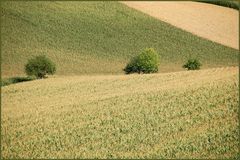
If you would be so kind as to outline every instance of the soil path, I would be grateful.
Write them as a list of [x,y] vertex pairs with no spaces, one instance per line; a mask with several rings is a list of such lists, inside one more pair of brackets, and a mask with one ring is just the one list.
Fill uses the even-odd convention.
[[209,4],[205,3],[195,2],[188,2],[180,1],[182,2],[166,1],[161,1],[163,2],[157,1],[152,2],[138,1],[125,1],[120,3],[122,3],[132,8],[136,9],[165,22],[170,23],[170,24],[187,31],[199,36],[221,44],[237,49],[239,49],[239,24],[238,11],[230,8]]

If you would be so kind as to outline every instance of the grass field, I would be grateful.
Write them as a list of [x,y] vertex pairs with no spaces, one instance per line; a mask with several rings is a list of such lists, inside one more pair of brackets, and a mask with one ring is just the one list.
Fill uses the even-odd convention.
[[62,76],[10,85],[2,88],[2,122],[1,126],[2,134],[1,140],[2,144],[1,148],[3,158],[209,158],[237,158],[239,142],[238,118],[239,88],[237,67],[227,67],[225,68],[209,69],[198,71],[186,71],[170,73],[143,75],[132,75],[126,76],[122,75],[96,76]]
[[29,58],[41,54],[45,54],[53,60],[57,65],[57,75],[103,74],[121,74],[123,69],[130,58],[134,56],[147,47],[154,47],[161,56],[160,72],[180,71],[183,64],[189,57],[198,58],[203,64],[203,68],[219,67],[224,66],[236,66],[238,63],[238,50],[226,47],[198,37],[132,9],[118,2],[39,2],[13,2],[9,2],[5,1],[1,3],[1,36],[2,44],[1,49],[2,77],[20,76],[24,75],[24,66]]

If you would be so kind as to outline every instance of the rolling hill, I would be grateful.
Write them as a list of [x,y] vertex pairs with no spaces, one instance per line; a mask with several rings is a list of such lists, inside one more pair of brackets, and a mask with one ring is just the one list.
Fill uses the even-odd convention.
[[[149,158],[157,159],[162,158],[219,159],[239,157],[239,116],[239,72],[238,67],[239,51],[197,36],[131,8],[119,2],[83,2],[29,1],[11,2],[3,1],[1,5],[1,72],[3,78],[24,75],[24,65],[28,59],[40,54],[48,55],[57,65],[57,74],[48,78],[8,85],[1,88],[1,158],[11,159],[32,158],[44,159],[55,158]],[[159,73],[153,74],[140,74],[124,75],[122,70],[131,57],[135,56],[146,47],[153,47],[161,55]],[[190,58],[198,58],[203,65],[203,70],[191,71],[183,71],[182,66]],[[25,76],[11,79],[20,81],[25,80]]]
[[209,69],[198,71],[186,71],[169,73],[142,75],[134,75],[68,76],[62,76],[11,85],[2,88],[2,122],[1,129],[2,133],[1,148],[3,158],[48,158],[152,158],[156,159],[163,158],[218,159],[237,158],[239,142],[238,117],[239,94],[238,67],[224,67],[226,68]]
[[[125,1],[121,3],[123,3],[130,7],[131,7],[170,24],[199,36],[218,43],[237,49],[239,49],[239,14],[238,10],[224,7],[210,4],[190,1],[181,1],[177,2],[171,1],[154,1],[150,2],[142,1]],[[231,4],[236,4],[236,2],[232,2]]]
[[161,64],[159,68],[160,72],[170,72],[183,70],[181,67],[186,60],[191,57],[200,59],[204,68],[227,66],[234,66],[238,65],[238,50],[231,48],[200,38],[166,23],[153,18],[145,14],[130,8],[118,2],[58,2],[54,1],[50,2],[18,2],[14,1],[10,2],[5,1],[1,3],[1,39],[2,43],[1,48],[1,63],[2,76],[6,77],[24,75],[24,66],[29,58],[40,54],[44,54],[51,58],[57,65],[57,75],[104,74],[121,74],[124,67],[130,58],[134,56],[147,47],[154,47],[161,56]]

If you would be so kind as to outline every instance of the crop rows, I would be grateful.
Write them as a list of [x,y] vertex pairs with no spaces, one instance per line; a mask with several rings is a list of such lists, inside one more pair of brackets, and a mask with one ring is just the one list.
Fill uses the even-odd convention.
[[123,76],[92,76],[58,77],[10,85],[2,88],[2,144],[1,149],[4,158],[237,158],[239,142],[238,122],[239,89],[237,68],[224,68],[166,74],[137,75]]
[[3,77],[21,76],[24,75],[24,66],[30,58],[44,54],[56,63],[57,71],[57,75],[76,75],[99,74],[110,74],[123,73],[123,69],[130,59],[138,54],[144,49],[150,47],[154,48],[160,56],[160,72],[178,71],[183,70],[182,65],[191,57],[199,59],[204,68],[220,67],[227,66],[234,66],[238,65],[238,50],[221,45],[196,36],[158,20],[138,11],[132,9],[118,2],[47,2],[43,1],[39,2],[20,2],[4,1],[1,6],[1,31],[2,43],[1,47],[2,51],[1,68]]

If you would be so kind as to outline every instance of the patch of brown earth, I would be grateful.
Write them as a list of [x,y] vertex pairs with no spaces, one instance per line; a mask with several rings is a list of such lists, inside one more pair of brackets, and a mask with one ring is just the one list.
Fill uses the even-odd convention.
[[168,23],[184,30],[192,33],[196,35],[218,43],[237,49],[239,49],[239,17],[238,11],[230,8],[209,4],[205,3],[195,2],[189,2],[179,1],[181,2],[173,1],[153,1],[155,2],[147,1],[149,2],[141,1],[125,1],[120,3],[122,3],[130,7],[145,13],[160,20]]

